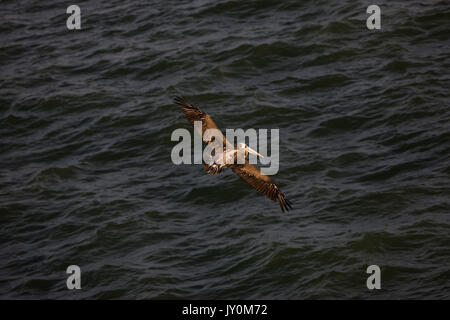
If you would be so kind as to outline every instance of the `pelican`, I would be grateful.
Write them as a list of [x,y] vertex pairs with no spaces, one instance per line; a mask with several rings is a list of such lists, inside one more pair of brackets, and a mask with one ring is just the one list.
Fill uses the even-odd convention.
[[[290,201],[286,199],[284,195],[270,177],[264,174],[255,166],[248,161],[246,156],[250,153],[263,158],[263,156],[248,146],[244,143],[239,143],[236,148],[228,142],[222,133],[223,148],[223,152],[210,157],[207,162],[203,161],[203,166],[204,170],[213,175],[221,172],[226,168],[231,168],[235,173],[252,187],[273,201],[279,203],[282,212],[292,209],[292,205]],[[201,121],[202,126],[201,131],[201,136],[204,137],[205,130],[212,129],[220,130],[209,115],[198,108],[189,103],[183,97],[174,97],[174,103],[182,107],[182,111],[186,116],[189,122],[194,126],[194,121]],[[236,161],[238,157],[244,157],[243,165]],[[213,143],[213,139],[202,139],[208,144]]]

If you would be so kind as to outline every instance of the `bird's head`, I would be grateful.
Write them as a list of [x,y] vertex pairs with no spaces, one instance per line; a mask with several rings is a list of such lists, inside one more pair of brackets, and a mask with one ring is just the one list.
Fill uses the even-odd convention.
[[249,153],[253,154],[262,158],[264,158],[263,156],[251,148],[249,147],[244,143],[239,143],[237,147],[238,152],[244,152],[246,157],[248,153]]

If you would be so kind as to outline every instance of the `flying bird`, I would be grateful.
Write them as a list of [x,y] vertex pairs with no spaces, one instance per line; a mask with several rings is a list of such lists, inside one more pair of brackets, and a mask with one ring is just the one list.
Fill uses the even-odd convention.
[[[214,137],[208,139],[204,134],[207,129],[218,129],[222,136],[223,146],[223,152],[219,152],[212,156],[207,162],[203,161],[203,168],[210,174],[218,174],[226,168],[230,168],[241,178],[258,191],[266,196],[274,202],[278,202],[282,211],[292,209],[292,205],[290,201],[286,199],[284,195],[270,177],[264,174],[254,165],[250,163],[247,159],[249,153],[262,157],[263,156],[243,143],[239,143],[236,149],[230,142],[228,142],[210,116],[198,108],[189,103],[183,97],[174,97],[174,103],[180,105],[189,122],[194,126],[194,121],[201,121],[202,126],[199,134],[203,137],[203,141],[209,145],[214,142]],[[238,157],[243,157],[243,161],[237,161]]]

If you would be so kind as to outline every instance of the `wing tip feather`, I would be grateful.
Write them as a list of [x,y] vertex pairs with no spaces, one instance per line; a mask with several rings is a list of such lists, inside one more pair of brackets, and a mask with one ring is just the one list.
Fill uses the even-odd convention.
[[176,96],[173,98],[173,102],[178,105],[184,107],[182,108],[193,109],[198,109],[188,102],[184,97],[180,96]]
[[279,191],[278,196],[278,201],[280,205],[280,207],[283,213],[286,211],[292,210],[293,209],[291,201],[285,198],[284,194]]

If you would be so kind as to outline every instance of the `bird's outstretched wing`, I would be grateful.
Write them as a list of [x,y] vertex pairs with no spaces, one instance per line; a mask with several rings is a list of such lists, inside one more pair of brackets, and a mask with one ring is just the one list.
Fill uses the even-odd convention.
[[[180,105],[182,108],[182,110],[193,127],[195,121],[201,121],[202,125],[202,131],[201,133],[203,139],[204,137],[205,130],[212,129],[220,130],[209,115],[198,108],[194,106],[181,97],[174,97],[174,103]],[[222,133],[222,138],[225,146],[228,142],[224,135]],[[204,139],[204,142],[208,143],[212,141],[209,141]]]
[[236,165],[232,167],[233,171],[249,184],[258,191],[262,193],[275,202],[279,202],[280,207],[283,212],[292,209],[292,205],[290,201],[286,199],[283,193],[279,189],[274,182],[269,176],[262,174],[260,170],[252,164],[250,164],[247,159],[244,165]]
[[[208,139],[204,134],[206,130],[210,129],[214,129],[218,130],[221,134],[224,148],[228,149],[232,149],[233,147],[228,141],[209,115],[198,108],[194,106],[181,97],[174,97],[174,103],[181,106],[183,112],[186,116],[188,120],[193,127],[195,121],[201,121],[202,125],[202,132],[198,132],[198,134],[201,134],[202,138],[205,143],[209,144],[214,141],[214,136],[213,139]],[[216,164],[209,165],[203,161],[203,166],[204,170],[211,174],[216,174],[222,171]]]

